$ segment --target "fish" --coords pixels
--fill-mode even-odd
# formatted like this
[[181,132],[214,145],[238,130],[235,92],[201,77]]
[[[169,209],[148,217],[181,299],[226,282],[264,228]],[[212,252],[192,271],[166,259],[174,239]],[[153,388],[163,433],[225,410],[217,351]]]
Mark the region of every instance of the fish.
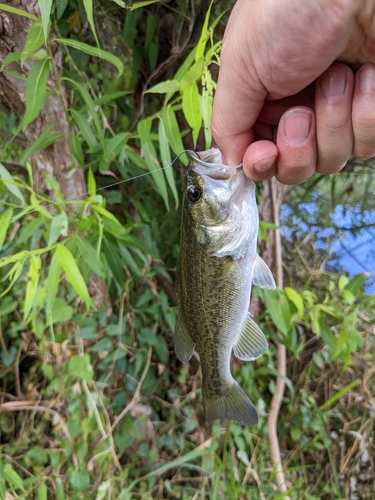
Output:
[[178,359],[186,365],[196,349],[199,355],[202,373],[202,391],[205,420],[228,419],[242,425],[255,425],[258,421],[258,414],[254,405],[233,377],[230,370],[230,362],[232,350],[239,360],[252,361],[263,355],[269,349],[265,336],[248,311],[252,284],[268,289],[275,289],[276,285],[269,268],[256,252],[259,223],[255,183],[244,175],[241,163],[235,167],[223,165],[220,149],[212,148],[202,152],[186,151],[189,160],[185,175],[185,190],[182,211],[180,250],[176,271],[176,290],[180,305],[174,333],[175,352]]

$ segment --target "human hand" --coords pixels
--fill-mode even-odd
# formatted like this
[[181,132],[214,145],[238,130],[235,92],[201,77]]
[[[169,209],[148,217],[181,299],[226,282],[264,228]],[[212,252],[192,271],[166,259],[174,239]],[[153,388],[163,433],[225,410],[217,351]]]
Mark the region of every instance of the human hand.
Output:
[[360,158],[375,156],[375,2],[371,0],[312,0],[308,2],[289,0],[238,0],[230,17],[224,38],[219,78],[214,101],[212,124],[213,138],[230,166],[242,161],[245,174],[255,180],[265,180],[275,175],[280,182],[287,184],[298,184],[310,177],[316,171],[322,174],[338,173],[352,154]]

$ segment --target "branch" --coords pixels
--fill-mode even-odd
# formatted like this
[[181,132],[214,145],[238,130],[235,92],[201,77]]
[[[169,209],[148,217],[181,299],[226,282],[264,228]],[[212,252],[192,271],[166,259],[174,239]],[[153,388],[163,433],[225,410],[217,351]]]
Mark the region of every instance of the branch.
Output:
[[[277,424],[279,412],[283,397],[285,388],[284,378],[286,375],[286,350],[285,345],[279,342],[277,346],[277,369],[281,376],[276,379],[276,388],[271,402],[269,414],[268,427],[268,431],[271,459],[276,472],[276,482],[280,492],[287,492],[287,487],[281,459],[277,433]],[[279,288],[283,288],[283,274],[282,263],[281,240],[279,229],[275,230],[275,271],[276,283]],[[277,180],[274,178],[269,181],[269,189],[272,202],[273,222],[278,228],[280,226],[279,211],[276,194],[277,188]],[[285,500],[290,500],[289,497],[285,497]]]

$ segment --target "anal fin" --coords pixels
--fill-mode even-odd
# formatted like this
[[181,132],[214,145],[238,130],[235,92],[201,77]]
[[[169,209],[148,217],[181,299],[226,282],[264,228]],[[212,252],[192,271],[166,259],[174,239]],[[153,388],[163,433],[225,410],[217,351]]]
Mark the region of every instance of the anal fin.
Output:
[[233,379],[233,384],[223,395],[212,397],[208,399],[204,399],[205,417],[207,421],[212,421],[218,419],[228,419],[240,425],[255,425],[258,421],[258,414],[256,409],[253,404],[239,385]]
[[246,361],[251,361],[263,355],[268,350],[268,343],[263,333],[257,324],[252,320],[250,313],[247,313],[242,329],[235,342],[233,348],[234,353],[237,358]]
[[262,258],[256,254],[254,258],[253,267],[253,275],[252,280],[255,285],[261,288],[266,289],[276,289],[276,284],[274,280],[273,276],[269,268]]
[[190,359],[194,351],[195,344],[186,326],[180,311],[177,317],[174,335],[174,342],[175,352],[177,356],[180,361],[186,364]]

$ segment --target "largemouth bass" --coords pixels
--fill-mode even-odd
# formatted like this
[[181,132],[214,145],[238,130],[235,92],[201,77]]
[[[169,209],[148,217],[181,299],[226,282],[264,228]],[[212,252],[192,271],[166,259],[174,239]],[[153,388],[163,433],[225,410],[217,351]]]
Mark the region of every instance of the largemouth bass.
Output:
[[244,175],[241,165],[229,167],[222,164],[220,151],[215,148],[204,152],[186,151],[190,161],[185,175],[186,186],[181,229],[181,247],[177,270],[177,290],[180,306],[175,329],[175,353],[183,363],[187,363],[196,349],[200,356],[202,372],[202,389],[206,420],[228,419],[243,425],[257,424],[258,414],[253,404],[231,375],[230,360],[232,349],[237,358],[248,361],[253,360],[264,354],[268,347],[265,336],[248,312],[252,283],[263,288],[275,289],[275,283],[270,270],[265,263],[256,253],[257,236],[259,223],[254,183]]

